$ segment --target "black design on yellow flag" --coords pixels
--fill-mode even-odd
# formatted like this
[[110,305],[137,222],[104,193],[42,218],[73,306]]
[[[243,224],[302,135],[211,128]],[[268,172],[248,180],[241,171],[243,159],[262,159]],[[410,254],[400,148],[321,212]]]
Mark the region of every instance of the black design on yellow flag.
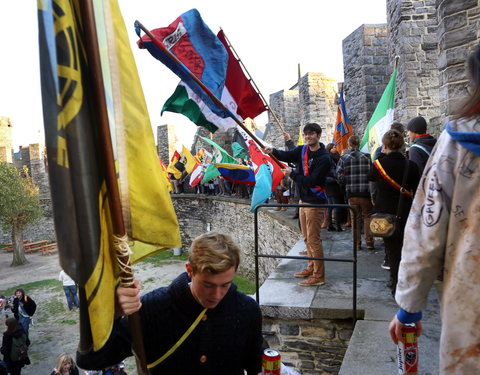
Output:
[[[81,309],[81,337],[79,349],[83,351],[100,349],[105,343],[112,329],[114,310],[114,289],[118,273],[112,246],[112,233],[105,185],[101,145],[89,80],[89,65],[86,57],[79,0],[38,0],[40,57],[44,121],[55,226],[61,266],[80,285]],[[144,99],[122,19],[116,0],[105,0],[95,5],[101,11],[97,21],[97,32],[106,34],[108,54],[101,59],[112,73],[104,78],[107,103],[114,103],[108,112],[114,113],[109,120],[116,134],[115,154],[118,160],[119,181],[126,226],[129,236],[133,241],[134,261],[162,249],[180,246],[178,225],[158,159]],[[104,18],[109,24],[98,28]],[[141,185],[149,185],[146,192]],[[147,179],[144,174],[148,175],[149,184],[144,183]]]

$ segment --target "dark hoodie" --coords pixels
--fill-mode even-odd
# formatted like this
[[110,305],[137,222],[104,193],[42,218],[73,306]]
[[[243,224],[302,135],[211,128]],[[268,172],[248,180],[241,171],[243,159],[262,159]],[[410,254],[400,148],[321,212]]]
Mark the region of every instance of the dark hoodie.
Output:
[[325,147],[321,142],[320,144],[320,148],[313,152],[308,150],[308,160],[309,176],[306,176],[303,169],[302,150],[303,146],[298,146],[292,150],[285,151],[273,149],[273,155],[282,161],[296,164],[296,170],[292,172],[290,176],[295,182],[299,188],[300,198],[303,202],[325,204],[326,200],[314,194],[310,189],[318,186],[325,188],[326,179],[332,167],[330,156]]
[[416,163],[419,169],[420,175],[422,174],[432,150],[436,143],[437,139],[428,134],[415,138],[413,145],[409,148],[408,155],[410,160]]

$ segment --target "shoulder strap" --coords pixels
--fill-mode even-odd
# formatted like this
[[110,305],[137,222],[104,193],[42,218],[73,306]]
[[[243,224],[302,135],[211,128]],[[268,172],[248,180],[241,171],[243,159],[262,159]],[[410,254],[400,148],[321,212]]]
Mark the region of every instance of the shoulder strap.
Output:
[[412,148],[416,148],[420,149],[425,152],[429,157],[431,153],[423,146],[419,144],[413,144],[413,145],[409,147]]
[[199,315],[196,319],[192,324],[182,336],[167,352],[154,362],[150,364],[146,364],[148,369],[152,368],[156,366],[162,362],[172,354],[173,354],[178,347],[184,342],[193,331],[199,323],[202,318],[206,312],[207,308],[205,308]]
[[[406,180],[406,173],[404,173],[403,179],[402,186],[400,185],[393,179],[387,174],[380,162],[379,159],[376,159],[373,164],[375,166],[379,173],[386,182],[395,189],[399,191],[401,191],[400,192],[402,196],[404,195],[408,197],[412,197],[413,196],[412,192],[409,191],[404,188]],[[408,159],[407,162],[407,166],[406,170],[408,173]]]
[[[408,175],[409,167],[409,161],[406,157],[405,163],[406,165],[404,171],[402,185],[400,192],[400,196],[398,205],[397,210],[397,219],[400,219],[402,214],[403,204],[404,198],[406,194],[402,193],[402,191],[408,191],[403,187],[407,185],[406,184]],[[410,194],[410,198],[412,196],[411,192]]]

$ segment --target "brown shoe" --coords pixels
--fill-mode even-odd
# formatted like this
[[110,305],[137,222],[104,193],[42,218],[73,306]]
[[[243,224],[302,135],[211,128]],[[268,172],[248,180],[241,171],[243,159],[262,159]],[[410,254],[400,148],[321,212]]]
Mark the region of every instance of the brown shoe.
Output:
[[297,278],[304,278],[309,277],[311,276],[313,272],[308,270],[309,269],[304,269],[304,270],[298,273],[294,274],[294,277]]
[[305,249],[304,251],[300,251],[299,254],[300,255],[307,255],[308,253]]
[[374,243],[367,243],[366,246],[368,250],[374,250]]
[[304,286],[320,286],[325,284],[325,282],[323,279],[311,276],[312,277],[310,277],[302,282],[301,282],[297,285]]

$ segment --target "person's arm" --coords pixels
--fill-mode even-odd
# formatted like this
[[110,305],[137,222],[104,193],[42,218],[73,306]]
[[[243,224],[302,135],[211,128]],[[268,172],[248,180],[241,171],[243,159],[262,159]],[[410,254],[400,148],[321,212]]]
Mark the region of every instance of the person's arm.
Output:
[[297,147],[292,150],[286,151],[279,150],[274,148],[268,148],[268,147],[263,149],[264,152],[275,157],[280,160],[289,163],[293,163],[298,162],[301,149],[301,147]]
[[246,346],[248,351],[245,361],[245,369],[248,375],[254,375],[261,374],[262,368],[263,340],[262,333],[262,321],[261,312],[255,301],[252,305],[252,309],[251,314],[252,316],[251,327],[248,331],[248,337]]
[[102,349],[96,352],[91,351],[87,353],[83,353],[77,352],[77,362],[80,367],[85,369],[100,370],[118,363],[127,357],[132,355],[131,350],[131,338],[128,320],[125,316],[130,315],[140,310],[142,305],[140,299],[140,284],[138,280],[135,280],[133,288],[118,287],[116,290],[116,303],[114,328],[107,342]]
[[132,355],[131,349],[132,341],[127,317],[123,317],[114,321],[112,331],[105,345],[99,350],[95,352],[91,350],[88,352],[83,352],[77,351],[76,356],[76,362],[80,368],[88,370],[102,370],[119,362]]
[[2,345],[0,351],[4,356],[4,360],[8,361],[9,359],[10,361],[10,355],[12,343],[12,336],[5,333],[3,334]]
[[[425,308],[429,292],[443,265],[447,238],[451,197],[454,186],[451,176],[455,176],[453,163],[447,163],[442,160],[443,155],[451,155],[454,159],[454,147],[449,146],[449,135],[441,137],[443,144],[438,147],[429,162],[430,167],[426,170],[424,183],[418,187],[405,228],[404,243],[402,250],[402,258],[399,269],[397,289],[395,297],[400,308],[407,312],[420,312]],[[393,321],[394,330],[398,329],[399,324]]]

